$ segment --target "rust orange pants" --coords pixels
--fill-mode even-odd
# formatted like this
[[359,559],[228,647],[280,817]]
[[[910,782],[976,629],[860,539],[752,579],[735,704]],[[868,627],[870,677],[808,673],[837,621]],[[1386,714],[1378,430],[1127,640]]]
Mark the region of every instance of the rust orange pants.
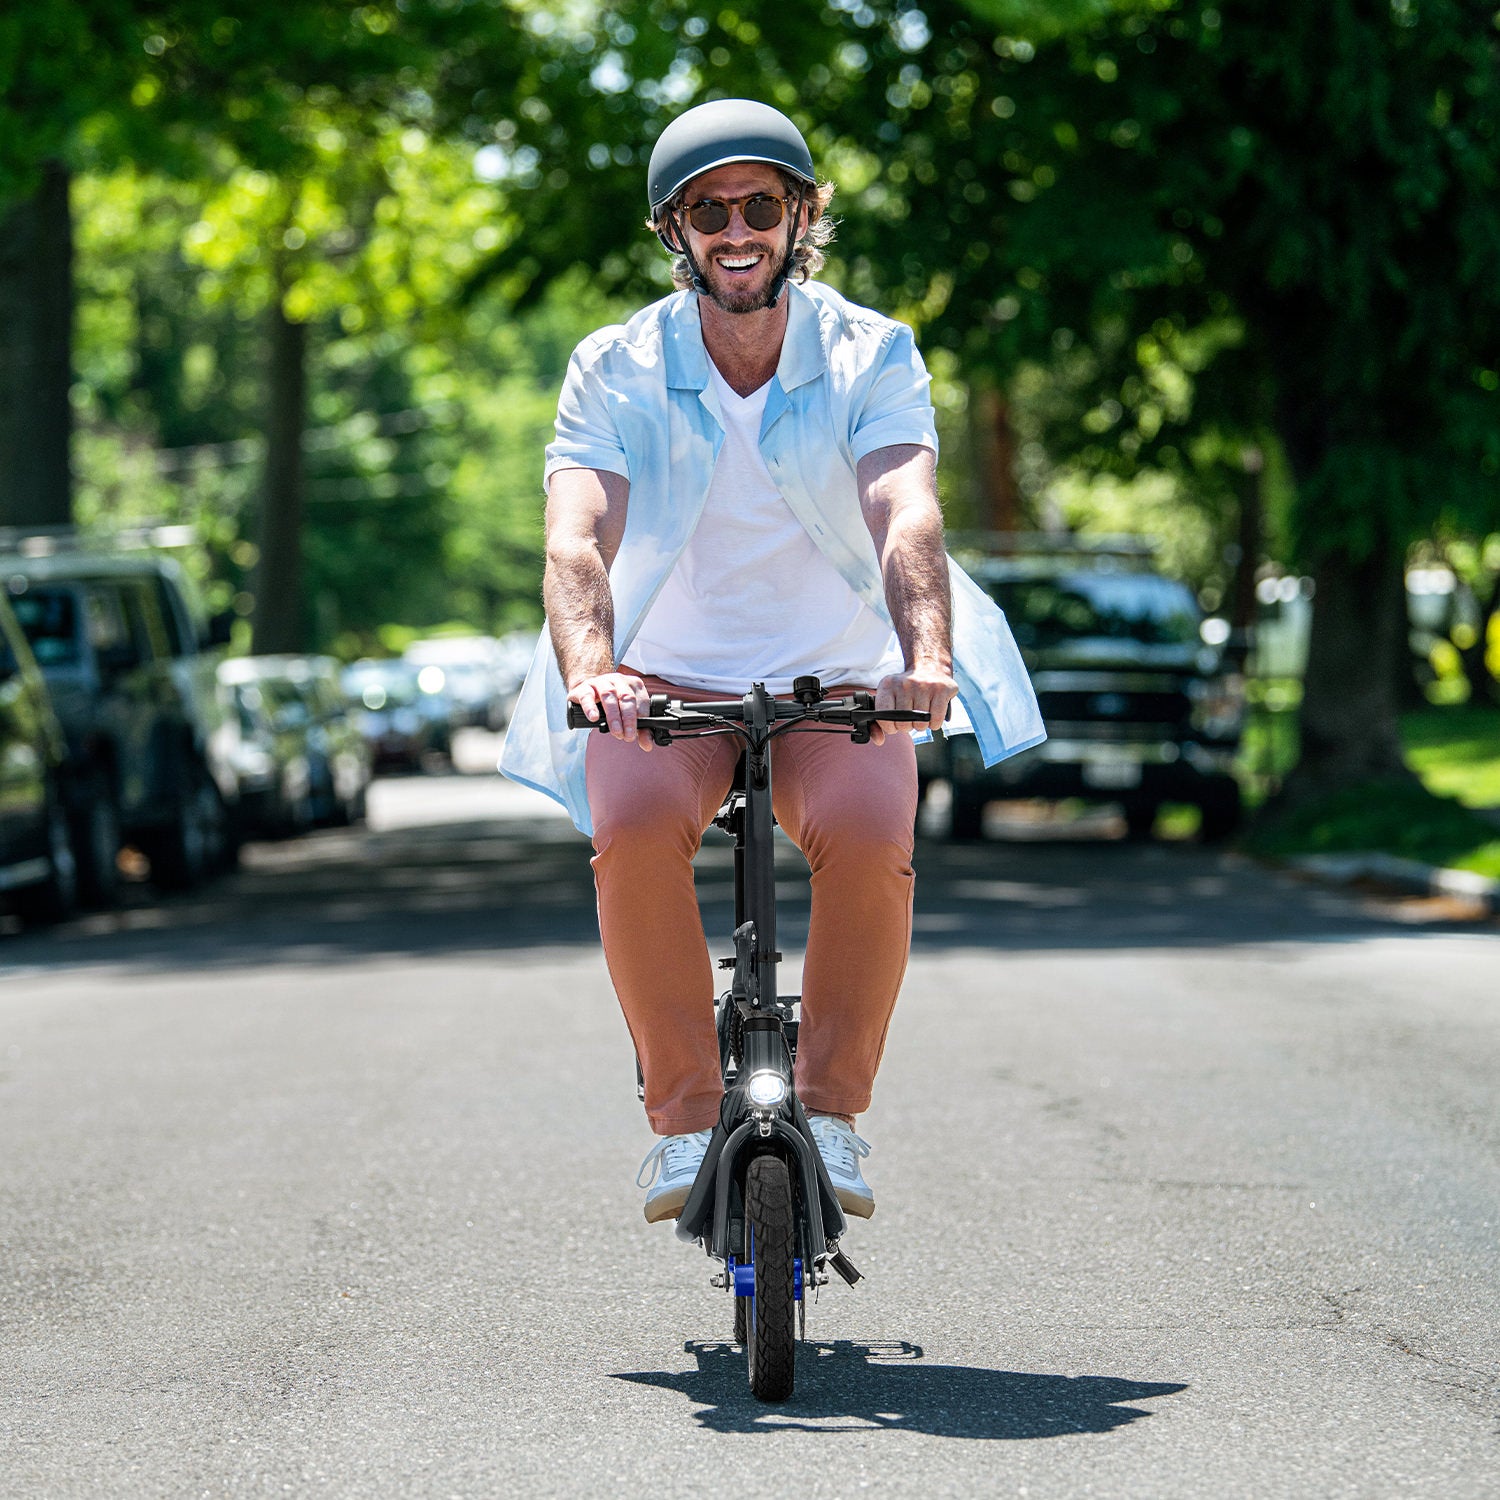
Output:
[[[711,1127],[717,1120],[722,1090],[714,1017],[715,975],[694,890],[692,860],[731,783],[740,742],[729,736],[681,740],[648,751],[605,735],[590,735],[587,750],[588,793],[595,829],[593,866],[606,962],[643,1069],[648,1120],[657,1134],[679,1134]],[[909,734],[893,732],[882,745],[855,745],[843,734],[795,733],[779,736],[772,749],[773,805],[778,822],[807,859],[811,872],[811,911],[796,1078],[799,1097],[809,1110],[853,1116],[867,1108],[909,951],[914,877],[911,862],[917,797],[914,747]],[[729,697],[684,689],[647,678],[650,689],[689,701]]]

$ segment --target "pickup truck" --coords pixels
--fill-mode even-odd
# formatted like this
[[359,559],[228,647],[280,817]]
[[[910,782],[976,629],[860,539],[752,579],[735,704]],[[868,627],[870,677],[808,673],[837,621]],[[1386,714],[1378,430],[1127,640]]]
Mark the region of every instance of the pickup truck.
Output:
[[981,837],[986,804],[1002,799],[1077,799],[1118,804],[1131,836],[1148,837],[1163,803],[1194,804],[1200,811],[1200,836],[1207,841],[1227,839],[1241,820],[1241,795],[1233,769],[1244,721],[1243,681],[1226,647],[1229,626],[1205,615],[1188,585],[1158,573],[1144,556],[1081,551],[959,558],[1003,609],[1029,670],[1049,737],[1044,743],[986,770],[970,735],[955,735],[918,747],[921,783],[946,780],[951,792],[951,836],[961,840]]

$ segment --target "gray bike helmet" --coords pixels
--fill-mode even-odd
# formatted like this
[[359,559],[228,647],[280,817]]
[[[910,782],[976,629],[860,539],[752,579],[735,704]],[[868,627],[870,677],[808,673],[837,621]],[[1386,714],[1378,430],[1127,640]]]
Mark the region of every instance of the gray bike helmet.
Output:
[[745,161],[764,162],[790,172],[811,187],[815,182],[812,158],[803,137],[791,120],[775,108],[752,100],[730,99],[710,102],[688,110],[668,124],[654,145],[648,168],[648,195],[653,218],[658,217],[665,206],[691,179],[718,166]]

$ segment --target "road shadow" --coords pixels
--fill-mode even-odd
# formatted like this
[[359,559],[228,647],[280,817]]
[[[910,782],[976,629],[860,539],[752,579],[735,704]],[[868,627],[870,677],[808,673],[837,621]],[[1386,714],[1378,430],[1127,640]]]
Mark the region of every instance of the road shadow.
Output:
[[688,1342],[684,1348],[696,1358],[696,1369],[688,1372],[619,1372],[612,1378],[680,1393],[696,1404],[695,1420],[710,1431],[730,1433],[799,1430],[835,1433],[887,1430],[973,1440],[1014,1441],[1111,1431],[1152,1415],[1132,1404],[1184,1391],[1185,1383],[1142,1382],[1109,1376],[1067,1376],[926,1363],[923,1349],[909,1342],[837,1341],[799,1344],[795,1395],[786,1404],[770,1405],[755,1400],[747,1389],[744,1350],[727,1343]]
[[[124,910],[86,916],[50,932],[0,938],[0,964],[110,964],[163,969],[236,967],[248,964],[307,964],[558,948],[598,950],[589,842],[561,818],[490,817],[400,828],[325,830],[297,840],[248,846],[241,869],[195,893],[162,898],[143,883],[127,888]],[[1192,845],[1036,839],[954,844],[923,835],[916,846],[915,951],[1049,951],[1230,946],[1275,942],[1352,942],[1400,929],[1389,915],[1215,850]],[[732,923],[732,849],[727,839],[712,834],[697,861],[697,884],[713,948],[720,952]],[[779,939],[786,950],[806,945],[808,913],[807,866],[788,841],[778,838]]]

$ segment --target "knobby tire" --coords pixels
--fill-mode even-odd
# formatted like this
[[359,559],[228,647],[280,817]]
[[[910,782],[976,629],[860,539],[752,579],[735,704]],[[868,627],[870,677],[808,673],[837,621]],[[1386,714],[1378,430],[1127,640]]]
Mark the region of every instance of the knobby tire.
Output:
[[796,1252],[796,1215],[792,1179],[785,1160],[770,1154],[754,1157],[746,1173],[745,1194],[746,1257],[754,1267],[755,1290],[746,1319],[746,1343],[750,1389],[758,1399],[770,1402],[785,1401],[793,1392],[796,1340],[794,1285],[794,1260]]

